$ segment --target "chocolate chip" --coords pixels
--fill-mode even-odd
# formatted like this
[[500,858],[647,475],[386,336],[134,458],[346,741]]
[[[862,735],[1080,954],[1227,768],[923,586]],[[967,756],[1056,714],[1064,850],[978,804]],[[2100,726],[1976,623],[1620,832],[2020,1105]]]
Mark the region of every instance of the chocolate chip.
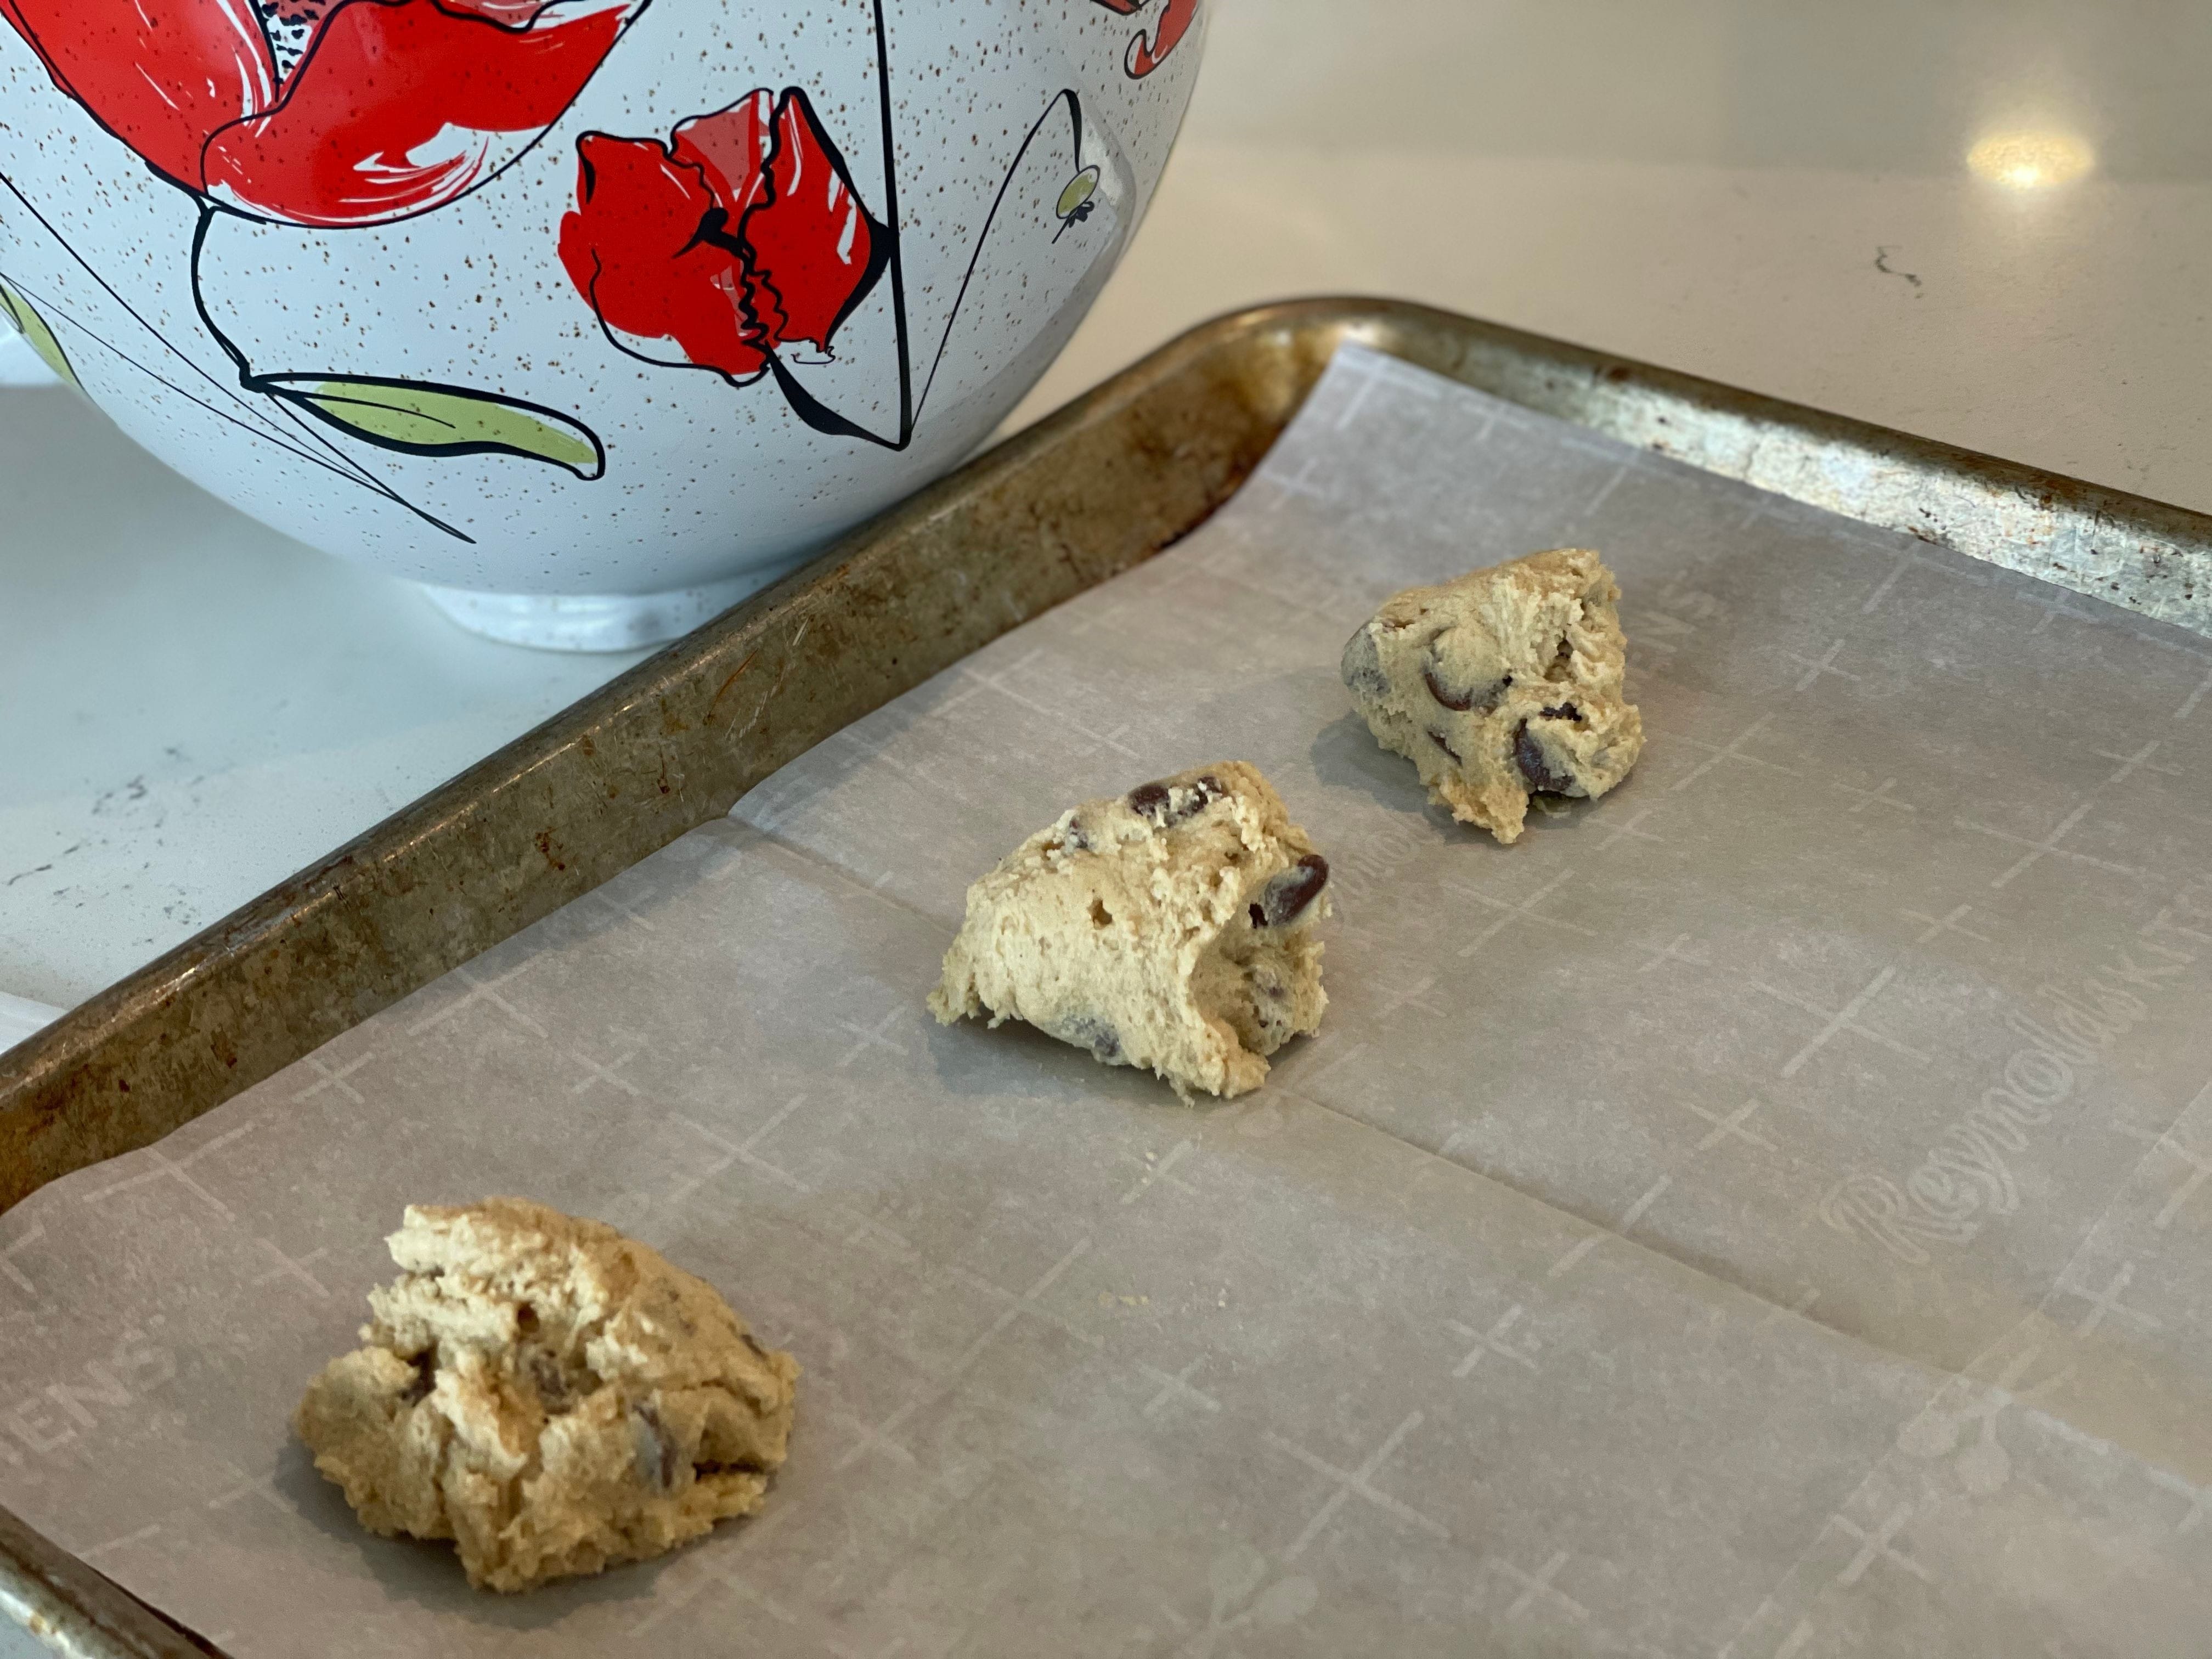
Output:
[[1295,866],[1270,879],[1261,890],[1258,900],[1251,908],[1256,918],[1255,926],[1282,927],[1294,921],[1310,908],[1326,886],[1329,873],[1327,860],[1316,853],[1303,855]]
[[416,1374],[400,1396],[401,1403],[411,1406],[427,1398],[434,1389],[435,1361],[434,1350],[417,1356],[413,1360]]
[[1340,660],[1340,678],[1356,697],[1371,701],[1382,699],[1389,690],[1388,679],[1381,665],[1378,647],[1368,626],[1363,625],[1352,637],[1345,647]]
[[1203,775],[1188,783],[1148,782],[1130,791],[1127,800],[1131,809],[1160,830],[1170,829],[1190,820],[1226,793],[1218,780],[1211,775]]
[[1458,691],[1445,684],[1432,657],[1423,663],[1423,680],[1431,697],[1441,706],[1456,712],[1492,712],[1512,684],[1512,676],[1508,672],[1489,686]]
[[1569,702],[1545,708],[1540,711],[1542,717],[1565,720],[1580,723],[1583,717],[1578,707]]
[[1528,722],[1524,720],[1516,729],[1513,750],[1515,762],[1531,789],[1564,793],[1572,787],[1573,779],[1554,772],[1542,747],[1530,733]]
[[1127,799],[1129,806],[1140,816],[1149,818],[1166,809],[1170,801],[1170,792],[1167,785],[1160,782],[1149,782],[1137,787],[1129,792]]
[[641,1483],[663,1493],[674,1492],[683,1464],[680,1450],[649,1401],[632,1407],[632,1420],[635,1470]]
[[1062,845],[1073,852],[1086,852],[1093,850],[1093,845],[1080,817],[1072,817],[1061,835]]
[[1425,734],[1431,742],[1455,763],[1462,763],[1462,757],[1450,744],[1441,732],[1433,728],[1429,728]]
[[1472,691],[1463,694],[1455,693],[1442,684],[1433,661],[1425,660],[1422,670],[1423,680],[1432,699],[1444,708],[1458,712],[1468,712],[1474,707],[1475,696]]
[[1124,1057],[1121,1035],[1110,1023],[1092,1014],[1070,1016],[1048,1029],[1052,1036],[1072,1045],[1088,1049],[1096,1058],[1105,1063],[1117,1063]]

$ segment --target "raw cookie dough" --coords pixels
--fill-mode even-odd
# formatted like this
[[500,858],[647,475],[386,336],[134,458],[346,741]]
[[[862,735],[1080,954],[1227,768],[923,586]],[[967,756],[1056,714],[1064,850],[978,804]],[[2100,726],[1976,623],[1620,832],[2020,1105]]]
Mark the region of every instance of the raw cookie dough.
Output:
[[1312,924],[1328,915],[1328,866],[1255,767],[1228,761],[1140,786],[1125,796],[1084,803],[1029,840],[969,890],[964,927],[945,958],[942,981],[928,1005],[942,1024],[988,1012],[993,1025],[1019,1018],[1110,1064],[1152,1067],[1187,1100],[1194,1090],[1233,1097],[1256,1087],[1269,1070],[1266,1058],[1294,1036],[1316,1030],[1326,1002]]
[[1643,744],[1640,714],[1624,697],[1626,641],[1616,614],[1619,588],[1595,551],[1567,549],[1542,552],[1392,598],[1351,638],[1342,656],[1341,673],[1355,706],[1382,746],[1413,760],[1433,800],[1509,844],[1521,835],[1532,791],[1595,798],[1619,783],[1636,761]]
[[374,1319],[360,1332],[365,1346],[331,1362],[310,1385],[295,1415],[295,1430],[371,1531],[455,1540],[471,1584],[507,1592],[660,1553],[761,1506],[769,1473],[784,1462],[799,1367],[787,1353],[763,1348],[714,1290],[615,1230],[518,1199],[493,1198],[463,1208],[408,1206],[403,1228],[386,1241],[402,1276],[368,1295]]

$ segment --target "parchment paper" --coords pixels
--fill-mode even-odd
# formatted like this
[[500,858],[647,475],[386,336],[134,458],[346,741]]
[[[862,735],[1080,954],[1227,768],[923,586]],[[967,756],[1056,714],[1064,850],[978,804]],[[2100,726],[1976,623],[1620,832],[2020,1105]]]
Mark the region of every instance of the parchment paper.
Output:
[[[711,826],[154,1148],[78,1174],[0,1218],[0,1501],[237,1655],[2173,1655],[2211,1653],[2212,1021],[2211,652],[2202,641],[1911,541],[1800,509],[1352,350],[1238,499],[1183,545],[1018,632],[806,757]],[[368,1537],[286,1432],[304,1381],[351,1339],[403,1204],[517,1191],[625,1226],[710,1279],[805,1367],[795,1450],[763,1516],[673,1558],[516,1601],[471,1594],[447,1549]],[[1326,1025],[1247,1101],[1202,1109],[1020,1028],[938,1030],[921,1008],[970,878],[1069,802],[1224,757],[1259,762],[1337,871]],[[1650,749],[1629,783],[1501,847],[1449,823],[1347,713],[1334,664],[1351,629],[1396,587],[1561,543],[1599,546],[1618,571]]]

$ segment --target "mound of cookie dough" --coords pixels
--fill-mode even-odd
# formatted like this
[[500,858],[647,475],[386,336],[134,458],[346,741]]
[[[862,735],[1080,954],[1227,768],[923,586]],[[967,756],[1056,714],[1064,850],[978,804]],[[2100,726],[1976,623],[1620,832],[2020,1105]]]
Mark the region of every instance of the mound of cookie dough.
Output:
[[1434,801],[1509,844],[1522,834],[1531,793],[1597,798],[1620,782],[1638,757],[1643,742],[1640,715],[1625,698],[1626,641],[1616,612],[1620,589],[1595,552],[1566,548],[1537,554],[1391,598],[1352,638],[1342,654],[1341,674],[1353,702],[1382,745],[1413,761]]
[[518,1199],[491,1199],[462,1208],[411,1206],[388,1245],[402,1276],[368,1296],[374,1320],[360,1332],[365,1346],[331,1362],[307,1388],[294,1426],[367,1528],[380,1534],[454,1540],[473,1586],[510,1592],[665,1552],[762,1504],[769,1474],[785,1461],[798,1368],[789,1354],[762,1347],[714,1290],[615,1230]]
[[1255,767],[1229,761],[1140,786],[1125,796],[1084,803],[1029,840],[969,889],[963,927],[945,958],[943,977],[928,1006],[943,1024],[988,1012],[992,1026],[1020,1018],[1112,1064],[1152,1068],[1188,1100],[1194,1091],[1233,1097],[1256,1087],[1269,1070],[1267,1059],[1292,1036],[1316,1030],[1326,1001],[1313,923],[1328,915],[1328,866]]

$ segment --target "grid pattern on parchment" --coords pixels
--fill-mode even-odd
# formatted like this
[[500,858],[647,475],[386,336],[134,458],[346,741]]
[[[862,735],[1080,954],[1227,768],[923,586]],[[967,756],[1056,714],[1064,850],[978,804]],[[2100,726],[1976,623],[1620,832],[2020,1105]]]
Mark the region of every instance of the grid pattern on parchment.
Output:
[[[2202,1303],[2212,1211],[2212,1036],[2194,1030],[2212,943],[2211,652],[2183,635],[1626,451],[1378,359],[1340,359],[1253,486],[1184,546],[1009,637],[814,752],[705,830],[156,1147],[74,1176],[0,1221],[0,1496],[127,1584],[246,1654],[395,1651],[1249,1656],[1393,1652],[1810,1656],[2179,1652],[2212,1609]],[[668,1561],[514,1603],[471,1597],[441,1552],[364,1540],[282,1426],[304,1377],[349,1336],[400,1204],[505,1189],[610,1218],[711,1279],[806,1365],[797,1451],[765,1516]],[[1027,1031],[938,1030],[920,1008],[969,878],[1073,797],[1229,754],[1259,761],[1337,867],[1328,1026],[1249,1101],[1201,1111]],[[1500,848],[1448,824],[1346,713],[1333,662],[1350,628],[1387,592],[1531,546],[1595,544],[1619,569],[1651,748],[1630,784]]]

